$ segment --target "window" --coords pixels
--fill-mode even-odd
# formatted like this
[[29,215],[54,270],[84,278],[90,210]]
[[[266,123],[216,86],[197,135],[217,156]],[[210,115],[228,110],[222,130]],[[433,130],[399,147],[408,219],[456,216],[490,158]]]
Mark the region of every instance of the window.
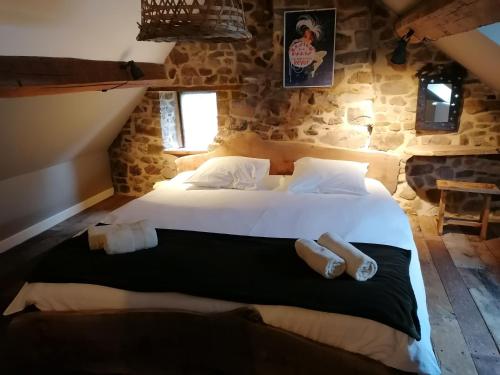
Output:
[[182,92],[178,94],[170,92],[164,92],[160,97],[160,107],[162,128],[163,142],[165,148],[170,150],[174,149],[195,150],[207,150],[209,144],[211,144],[217,134],[218,127],[217,114],[217,98],[215,92]]

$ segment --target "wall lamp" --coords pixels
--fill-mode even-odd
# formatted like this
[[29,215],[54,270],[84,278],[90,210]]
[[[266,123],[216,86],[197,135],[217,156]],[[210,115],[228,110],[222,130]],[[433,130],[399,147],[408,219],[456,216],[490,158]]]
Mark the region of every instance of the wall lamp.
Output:
[[401,65],[406,63],[406,47],[411,37],[414,33],[414,29],[409,29],[409,31],[403,36],[402,36],[392,54],[391,59],[390,58],[391,63],[398,65]]
[[[130,69],[130,76],[131,74],[133,80],[137,80],[143,77],[144,76],[144,72],[139,67],[133,60],[128,61],[128,62],[120,64],[120,69]],[[106,92],[109,90],[113,90],[121,87],[129,83],[128,79],[127,81],[121,83],[113,87],[101,90],[102,92]]]
[[125,69],[130,68],[130,73],[133,79],[133,80],[137,80],[143,77],[144,75],[143,71],[142,71],[136,63],[132,60],[131,60],[126,63],[121,64],[121,69]]

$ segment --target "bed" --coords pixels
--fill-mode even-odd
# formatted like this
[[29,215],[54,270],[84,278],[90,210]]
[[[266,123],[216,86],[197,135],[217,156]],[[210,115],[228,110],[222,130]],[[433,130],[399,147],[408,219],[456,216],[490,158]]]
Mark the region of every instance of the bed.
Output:
[[[212,152],[178,159],[179,176],[170,181],[157,184],[156,189],[112,212],[104,222],[109,224],[132,222],[146,218],[157,228],[185,231],[280,239],[317,239],[322,233],[333,230],[349,242],[364,244],[376,244],[403,249],[410,252],[409,276],[415,297],[420,328],[420,340],[379,322],[361,317],[283,305],[251,304],[170,292],[147,293],[84,283],[58,283],[36,282],[26,284],[3,314],[17,314],[8,330],[12,362],[37,367],[57,362],[65,368],[71,364],[76,371],[94,373],[287,373],[386,373],[415,372],[429,374],[440,374],[430,341],[430,328],[424,287],[417,253],[407,218],[390,194],[396,188],[399,159],[385,153],[316,147],[311,145],[262,141],[250,133],[233,138]],[[294,194],[279,188],[291,172],[294,161],[303,156],[370,162],[366,186],[369,194],[361,196],[345,194]],[[250,191],[196,188],[185,182],[191,172],[207,159],[227,155],[255,156],[271,159],[271,173],[278,176],[266,188]],[[32,304],[40,311],[22,312]],[[38,349],[52,341],[45,351]]]

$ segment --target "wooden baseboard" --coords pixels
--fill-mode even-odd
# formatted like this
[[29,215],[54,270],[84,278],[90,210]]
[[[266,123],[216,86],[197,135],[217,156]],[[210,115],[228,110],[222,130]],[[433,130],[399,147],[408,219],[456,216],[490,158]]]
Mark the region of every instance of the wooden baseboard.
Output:
[[35,236],[69,218],[94,205],[110,197],[114,194],[114,187],[101,192],[58,213],[19,232],[11,236],[0,241],[0,254]]

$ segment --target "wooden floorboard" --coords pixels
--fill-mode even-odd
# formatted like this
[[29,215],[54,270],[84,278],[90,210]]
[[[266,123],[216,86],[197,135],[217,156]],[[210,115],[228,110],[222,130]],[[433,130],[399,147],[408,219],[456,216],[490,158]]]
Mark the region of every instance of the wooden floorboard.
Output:
[[427,242],[432,258],[448,296],[463,332],[464,336],[472,355],[498,356],[498,350],[480,313],[469,292],[446,247],[442,240],[427,240]]
[[466,375],[478,375],[474,363],[462,334],[460,326],[455,316],[440,278],[434,265],[425,240],[421,234],[415,235],[415,241],[418,249],[424,283],[426,287],[427,301],[430,321],[432,329],[432,343],[438,360],[440,364],[443,375],[461,374]]
[[488,249],[493,255],[498,260],[496,261],[500,262],[500,237],[496,238],[493,238],[486,241],[484,241],[485,245]]
[[438,236],[436,218],[426,216],[409,216],[419,254],[426,290],[432,333],[432,342],[443,373],[456,374],[477,373],[481,375],[500,374],[499,352],[500,322],[500,239],[500,224],[490,224],[487,242],[479,238],[477,229],[452,226],[445,227],[443,236]]
[[420,227],[421,232],[423,233],[425,237],[438,236],[437,223],[437,219],[433,216],[418,216],[418,223]]
[[460,233],[447,233],[442,236],[442,239],[456,267],[475,269],[484,269],[485,265],[470,243],[467,235]]

